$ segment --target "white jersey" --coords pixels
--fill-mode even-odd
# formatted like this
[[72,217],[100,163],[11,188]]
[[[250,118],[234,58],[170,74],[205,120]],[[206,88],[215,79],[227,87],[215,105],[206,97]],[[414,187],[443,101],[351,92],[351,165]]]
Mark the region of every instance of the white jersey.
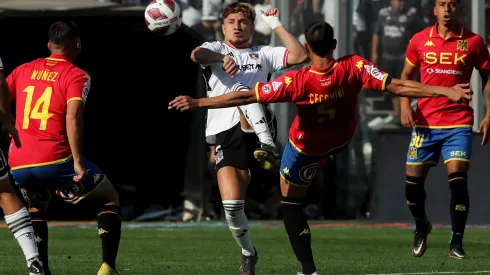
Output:
[[[233,78],[224,71],[221,63],[208,65],[202,64],[203,68],[208,68],[212,71],[208,79],[206,79],[208,87],[208,97],[213,97],[222,95],[228,93],[233,85],[238,82],[244,83],[253,89],[257,82],[267,82],[270,74],[280,69],[287,67],[288,50],[284,47],[278,47],[260,46],[242,49],[239,49],[224,43],[225,42],[206,42],[201,47],[224,55],[228,55],[232,57],[238,66],[238,72]],[[206,136],[210,136],[228,130],[240,122],[240,115],[237,107],[228,107],[230,108],[212,109],[208,109],[206,132]]]

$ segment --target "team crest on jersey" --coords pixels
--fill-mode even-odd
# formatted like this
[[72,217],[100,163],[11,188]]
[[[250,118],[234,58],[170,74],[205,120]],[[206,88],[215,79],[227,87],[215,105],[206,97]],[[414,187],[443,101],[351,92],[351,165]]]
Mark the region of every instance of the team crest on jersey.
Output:
[[259,58],[259,54],[255,52],[250,52],[252,53],[249,53],[250,58],[253,60],[258,60]]
[[277,91],[282,84],[282,82],[278,82],[274,81],[275,82],[272,82],[273,91]]
[[457,43],[457,50],[464,51],[468,51],[468,41],[466,40],[458,40]]
[[292,82],[292,78],[288,77],[286,77],[285,76],[284,81],[286,85],[286,87],[290,87],[289,86]]
[[271,92],[271,88],[270,84],[267,84],[263,85],[261,89],[264,94],[269,94]]
[[407,16],[405,15],[401,15],[399,18],[399,22],[403,23],[407,21]]

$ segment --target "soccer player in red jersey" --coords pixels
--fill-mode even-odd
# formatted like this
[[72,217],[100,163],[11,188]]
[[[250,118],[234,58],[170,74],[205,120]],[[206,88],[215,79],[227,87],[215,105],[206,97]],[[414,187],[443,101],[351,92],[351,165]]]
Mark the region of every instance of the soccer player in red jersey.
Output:
[[232,92],[221,96],[197,99],[181,95],[169,103],[169,108],[183,111],[193,108],[218,108],[243,105],[255,102],[267,103],[280,102],[294,102],[299,110],[290,129],[289,136],[282,157],[280,172],[281,176],[282,207],[284,224],[293,250],[302,265],[302,274],[316,274],[311,247],[311,235],[309,226],[302,210],[308,187],[315,175],[319,164],[331,155],[345,148],[350,142],[356,132],[356,107],[358,94],[362,87],[382,91],[386,91],[400,96],[429,97],[447,96],[451,100],[458,101],[471,98],[470,89],[464,89],[468,84],[448,88],[424,85],[413,81],[404,81],[393,78],[380,71],[370,62],[357,55],[346,56],[336,60],[332,58],[336,45],[333,28],[327,22],[314,22],[305,29],[305,48],[313,65],[297,71],[291,71],[270,82],[257,84],[254,90],[239,92]]
[[[34,237],[34,231],[29,213],[18,196],[16,194],[11,185],[8,172],[8,166],[2,151],[0,149],[0,206],[3,210],[5,221],[7,225],[23,250],[27,263],[29,269],[30,275],[43,275],[43,269]],[[0,58],[0,118],[2,126],[2,131],[8,132],[12,136],[15,147],[20,147],[21,145],[17,130],[14,125],[14,119],[11,114],[10,107],[9,91],[4,73],[3,63]]]
[[[427,249],[427,236],[431,230],[431,225],[425,213],[425,200],[426,196],[424,185],[426,177],[431,166],[436,166],[441,154],[448,169],[449,186],[451,191],[450,206],[452,229],[449,257],[457,259],[467,258],[463,246],[463,237],[469,209],[469,198],[467,186],[467,176],[472,150],[472,127],[474,122],[473,111],[468,101],[455,102],[442,98],[423,98],[418,100],[418,106],[415,114],[410,104],[410,98],[402,98],[402,122],[405,127],[413,129],[407,157],[405,194],[408,206],[416,222],[416,228],[412,245],[412,254],[416,257],[421,257]],[[414,35],[407,49],[405,66],[402,75],[402,79],[412,79],[417,67],[420,67],[421,83],[448,87],[461,83],[469,83],[474,68],[478,70],[483,80],[486,109],[486,116],[480,124],[480,129],[483,133],[482,146],[485,142],[490,125],[490,83],[489,79],[490,59],[489,52],[483,38],[462,26],[459,22],[461,8],[459,0],[436,0],[433,10],[438,22],[434,25]]]
[[19,66],[8,76],[7,81],[11,94],[11,99],[16,101],[16,128],[22,141],[22,147],[10,146],[9,162],[15,182],[22,192],[29,205],[40,256],[46,274],[51,274],[48,265],[48,228],[44,216],[52,192],[68,203],[75,204],[86,197],[92,199],[101,208],[98,217],[98,228],[102,243],[103,263],[97,275],[111,275],[118,274],[115,266],[121,231],[119,197],[112,184],[101,170],[94,164],[82,156],[83,122],[84,106],[88,96],[91,84],[89,75],[72,63],[80,51],[80,37],[76,26],[69,22],[55,22],[49,29],[48,35],[49,39],[48,46],[52,56],[45,58],[40,58]]

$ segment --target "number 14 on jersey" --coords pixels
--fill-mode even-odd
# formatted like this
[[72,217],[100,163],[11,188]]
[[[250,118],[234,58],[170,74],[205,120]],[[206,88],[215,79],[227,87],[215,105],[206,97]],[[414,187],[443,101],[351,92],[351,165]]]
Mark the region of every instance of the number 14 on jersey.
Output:
[[46,130],[48,119],[54,115],[49,113],[49,109],[53,88],[51,87],[46,87],[39,99],[35,103],[33,108],[31,108],[34,94],[35,90],[35,86],[28,86],[22,91],[27,93],[24,110],[22,129],[28,129],[29,127],[30,119],[40,120],[39,130]]

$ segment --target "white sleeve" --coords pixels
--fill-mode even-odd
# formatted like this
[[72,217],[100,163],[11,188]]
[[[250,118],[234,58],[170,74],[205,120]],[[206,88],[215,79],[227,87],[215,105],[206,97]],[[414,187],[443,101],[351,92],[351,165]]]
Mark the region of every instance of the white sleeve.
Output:
[[271,47],[265,46],[262,50],[265,56],[270,63],[272,67],[272,70],[275,71],[288,67],[287,58],[288,60],[288,55],[289,51],[284,47]]
[[[215,42],[206,42],[201,45],[200,48],[204,48],[218,53],[223,54],[225,47],[222,42],[217,41],[213,41]],[[206,68],[209,64],[201,64],[202,69],[203,68]]]
[[0,70],[3,70],[4,68],[3,63],[0,57]]

